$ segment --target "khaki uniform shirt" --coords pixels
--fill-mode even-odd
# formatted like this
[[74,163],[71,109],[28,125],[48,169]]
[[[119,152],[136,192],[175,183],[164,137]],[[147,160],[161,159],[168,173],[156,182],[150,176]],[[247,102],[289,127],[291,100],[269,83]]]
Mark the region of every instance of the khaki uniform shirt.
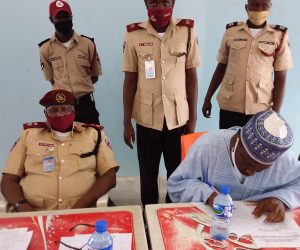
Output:
[[[122,71],[127,72],[138,72],[137,90],[135,96],[133,107],[132,116],[136,121],[140,125],[158,130],[162,130],[165,118],[169,130],[182,126],[186,123],[189,118],[189,108],[187,100],[185,70],[190,68],[194,68],[200,65],[200,58],[199,51],[195,29],[191,28],[191,46],[188,55],[179,56],[187,51],[188,31],[188,27],[177,25],[180,21],[173,18],[162,39],[148,20],[138,25],[143,29],[125,33],[124,56]],[[145,66],[145,62],[154,60],[156,75],[155,79],[146,79]]]
[[91,78],[91,76],[98,76],[102,74],[100,60],[97,53],[95,44],[88,38],[80,36],[74,31],[73,42],[68,49],[57,39],[55,35],[48,41],[41,45],[40,50],[40,58],[42,70],[47,81],[54,81],[53,89],[63,89],[73,93],[77,97],[93,92],[94,88]]
[[275,26],[266,25],[256,37],[252,37],[247,24],[241,22],[239,25],[227,29],[224,35],[217,59],[219,63],[227,64],[227,68],[217,98],[221,109],[248,114],[254,114],[258,112],[267,110],[272,107],[272,91],[274,87],[273,80],[273,71],[284,71],[292,67],[292,58],[288,40],[288,34],[286,34],[281,50],[278,54],[275,63],[273,56],[268,57],[262,53],[272,54],[279,45],[282,35],[282,31],[274,29]]
[[[58,140],[50,130],[41,128],[32,128],[24,130],[19,140],[9,154],[3,173],[12,174],[21,177],[21,185],[26,199],[38,210],[69,209],[83,196],[87,193],[96,181],[96,174],[103,175],[109,170],[120,165],[116,161],[108,139],[102,129],[101,136],[101,141],[97,156],[93,155],[86,158],[80,158],[81,154],[93,151],[99,134],[95,128],[83,128],[80,123],[74,123],[74,128],[71,136],[63,141]],[[55,166],[53,171],[46,172],[43,166],[43,160],[47,157],[54,157],[55,161]]]

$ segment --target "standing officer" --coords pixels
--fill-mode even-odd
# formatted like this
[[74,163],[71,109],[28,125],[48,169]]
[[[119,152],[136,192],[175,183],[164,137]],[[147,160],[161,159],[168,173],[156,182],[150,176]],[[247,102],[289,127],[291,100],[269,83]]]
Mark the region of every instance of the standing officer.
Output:
[[45,210],[79,208],[94,206],[98,198],[105,194],[116,185],[116,173],[119,167],[115,159],[110,143],[101,126],[92,124],[85,124],[73,122],[75,116],[73,103],[75,98],[70,92],[58,89],[50,91],[40,100],[40,104],[45,107],[45,115],[48,123],[42,122],[24,124],[24,130],[21,136],[12,149],[8,157],[3,173],[1,185],[1,190],[8,203],[20,212],[36,210]]
[[72,12],[68,3],[61,0],[51,2],[49,8],[50,20],[55,28],[55,33],[53,37],[44,41],[39,44],[40,50],[40,56],[41,66],[45,79],[51,82],[53,89],[64,89],[73,93],[76,97],[75,104],[76,115],[75,120],[80,122],[87,123],[99,124],[99,114],[96,108],[93,94],[94,88],[93,84],[98,81],[98,76],[101,75],[101,66],[94,39],[82,35],[80,36],[72,29],[73,25],[72,20]]
[[[179,164],[181,152],[180,147],[180,138],[183,133],[190,133],[194,131],[197,117],[197,108],[198,86],[196,67],[200,65],[199,51],[193,20],[171,18],[175,0],[165,0],[161,1],[151,0],[144,0],[148,11],[149,20],[141,23],[135,23],[127,26],[124,47],[124,59],[122,69],[125,73],[123,96],[124,100],[124,141],[131,149],[135,140],[135,132],[131,122],[131,118],[136,119],[137,139],[137,146],[141,183],[141,199],[143,205],[158,203],[158,191],[157,180],[161,155],[163,153],[165,165],[167,170],[167,177],[169,177]],[[168,195],[165,201],[170,202]]]
[[211,114],[211,99],[217,89],[221,85],[217,98],[220,108],[220,119],[219,124],[220,130],[234,126],[243,126],[252,116],[258,112],[267,110],[271,108],[279,113],[283,100],[287,70],[292,67],[292,60],[288,37],[287,28],[279,25],[268,25],[266,21],[272,5],[270,0],[248,0],[248,4],[244,5],[248,14],[248,19],[246,23],[240,22],[235,22],[227,25],[227,29],[223,37],[217,60],[218,64],[215,71],[208,89],[202,109],[203,115],[208,119]]

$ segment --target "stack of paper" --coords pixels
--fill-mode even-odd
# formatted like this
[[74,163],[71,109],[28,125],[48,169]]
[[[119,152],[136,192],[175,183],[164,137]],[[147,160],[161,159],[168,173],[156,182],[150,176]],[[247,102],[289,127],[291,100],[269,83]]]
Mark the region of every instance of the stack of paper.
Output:
[[33,231],[28,231],[28,228],[17,228],[13,229],[0,229],[0,249],[13,250],[26,250],[28,247],[32,237]]
[[[265,218],[266,220],[266,215],[262,215],[260,218],[256,218],[251,214],[256,206],[250,205],[248,203],[235,201],[233,215],[231,219],[231,232],[236,234],[238,237],[244,235],[251,235],[254,241],[258,247],[263,248],[296,247],[300,247],[300,229],[292,217],[291,213],[286,213],[286,217],[283,223],[264,223]],[[192,204],[200,209],[200,210],[209,215],[212,216],[213,212],[210,207],[202,203],[194,203]]]
[[[62,242],[60,245],[59,250],[70,250],[70,248],[63,245],[65,244],[74,248],[79,248],[83,250],[87,250],[88,248],[87,243],[91,235],[89,234],[80,234],[70,237],[62,237],[60,241]],[[131,250],[132,234],[130,233],[112,233],[111,235],[113,239],[113,250]]]

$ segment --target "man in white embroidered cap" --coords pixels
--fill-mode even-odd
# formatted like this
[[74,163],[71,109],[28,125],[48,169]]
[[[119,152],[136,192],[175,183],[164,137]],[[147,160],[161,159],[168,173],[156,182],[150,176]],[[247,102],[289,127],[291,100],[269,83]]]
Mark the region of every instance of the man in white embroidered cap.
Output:
[[205,202],[211,206],[216,195],[215,190],[224,185],[231,187],[231,195],[234,200],[256,201],[258,204],[252,213],[259,218],[262,214],[267,213],[266,222],[280,222],[284,220],[286,210],[300,207],[300,163],[288,151],[293,142],[293,134],[291,128],[281,115],[272,110],[267,111],[258,113],[252,117],[244,127],[235,127],[225,130],[220,130],[214,133],[207,133],[199,138],[192,146],[187,156],[177,169],[168,180],[168,191],[173,202]]

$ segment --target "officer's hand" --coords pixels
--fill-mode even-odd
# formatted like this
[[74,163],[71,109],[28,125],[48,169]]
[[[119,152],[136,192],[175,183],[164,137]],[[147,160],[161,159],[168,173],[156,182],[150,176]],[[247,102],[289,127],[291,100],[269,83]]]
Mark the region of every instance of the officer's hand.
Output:
[[211,110],[212,108],[211,101],[206,99],[205,100],[203,104],[202,111],[204,117],[209,118],[210,118],[211,114]]
[[189,134],[194,132],[195,130],[196,123],[196,119],[191,119],[193,118],[189,119],[184,127],[183,134]]
[[270,198],[268,198],[261,201],[259,203],[256,207],[252,213],[254,216],[258,218],[259,217],[263,214],[266,213],[268,213],[266,220],[265,218],[265,223],[274,222],[281,222],[284,220],[285,216],[286,207],[284,203],[280,200],[276,198],[272,197]]
[[32,205],[27,202],[28,203],[25,203],[17,208],[17,212],[28,212],[35,211],[34,207]]
[[133,149],[133,143],[135,143],[135,132],[133,127],[131,123],[129,124],[124,125],[124,130],[123,135],[125,143],[132,149]]

